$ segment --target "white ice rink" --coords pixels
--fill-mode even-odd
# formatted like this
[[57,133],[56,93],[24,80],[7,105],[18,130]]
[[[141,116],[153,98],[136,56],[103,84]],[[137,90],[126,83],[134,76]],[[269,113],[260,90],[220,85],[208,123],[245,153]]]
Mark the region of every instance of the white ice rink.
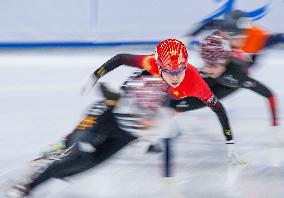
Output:
[[[220,126],[216,116],[207,108],[178,115],[178,122],[183,134],[174,143],[174,177],[167,181],[161,177],[162,173],[161,166],[161,154],[145,154],[145,145],[141,143],[127,147],[112,159],[92,170],[74,177],[66,182],[55,180],[39,187],[33,194],[32,198],[164,198],[168,197],[191,198],[284,198],[284,135],[283,127],[271,127],[267,100],[247,90],[240,90],[223,101],[229,116],[237,144],[237,149],[242,159],[248,161],[248,166],[243,168],[235,165],[227,166],[227,152]],[[80,87],[83,81],[99,66],[118,52],[147,53],[151,51],[135,49],[108,49],[98,48],[96,49],[60,49],[6,50],[0,50],[0,121],[1,125],[0,140],[0,187],[2,191],[8,181],[32,159],[45,149],[48,144],[55,143],[63,136],[72,130],[82,116],[85,108],[96,99],[93,93],[86,96],[80,96]],[[279,103],[280,115],[284,115],[284,56],[283,51],[271,50],[259,60],[257,68],[252,72],[252,76],[272,88],[277,97]],[[113,72],[102,80],[110,82],[116,88],[134,70],[124,67]],[[189,61],[199,65],[199,61],[194,52]]]

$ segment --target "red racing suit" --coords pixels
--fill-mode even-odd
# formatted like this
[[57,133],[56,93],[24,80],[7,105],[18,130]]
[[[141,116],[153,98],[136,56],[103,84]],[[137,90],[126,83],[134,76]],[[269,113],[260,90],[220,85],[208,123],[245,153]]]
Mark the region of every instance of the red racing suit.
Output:
[[[232,140],[233,138],[232,131],[230,127],[229,121],[224,108],[220,101],[214,95],[206,83],[202,78],[196,68],[189,64],[188,63],[185,74],[185,78],[179,86],[175,88],[171,87],[169,89],[169,94],[172,98],[176,100],[181,99],[188,97],[195,97],[199,99],[212,109],[217,115],[222,126],[225,137],[227,141]],[[94,77],[98,79],[110,71],[122,65],[125,65],[139,68],[145,70],[153,76],[157,77],[162,78],[159,68],[155,60],[154,55],[140,55],[122,54],[118,54],[109,60],[96,70],[93,74]]]

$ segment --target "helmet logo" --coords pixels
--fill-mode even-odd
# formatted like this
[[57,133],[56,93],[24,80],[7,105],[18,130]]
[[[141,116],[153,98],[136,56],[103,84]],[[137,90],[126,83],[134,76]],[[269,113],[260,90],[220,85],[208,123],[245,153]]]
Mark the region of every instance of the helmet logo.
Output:
[[177,55],[177,51],[176,50],[172,50],[170,53],[172,57],[173,56]]

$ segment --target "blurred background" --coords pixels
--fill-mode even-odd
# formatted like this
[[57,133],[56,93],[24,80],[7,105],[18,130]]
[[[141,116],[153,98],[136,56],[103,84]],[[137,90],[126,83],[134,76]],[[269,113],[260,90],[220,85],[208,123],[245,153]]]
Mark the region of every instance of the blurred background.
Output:
[[[214,18],[221,18],[227,13],[235,9],[240,9],[249,13],[252,21],[270,32],[277,33],[284,33],[284,0],[177,0],[173,1],[167,0],[79,0],[0,0],[0,121],[1,125],[0,140],[0,192],[8,179],[23,167],[49,144],[53,143],[71,131],[81,118],[86,107],[99,97],[100,93],[95,90],[92,94],[81,96],[80,89],[85,81],[93,71],[110,58],[118,53],[148,54],[154,52],[155,44],[161,40],[171,37],[183,38],[185,34],[197,25]],[[66,185],[57,181],[51,182],[48,187],[39,189],[34,196],[43,198],[112,197],[214,197],[218,198],[227,197],[253,198],[266,197],[283,197],[284,174],[283,143],[275,143],[275,139],[284,141],[282,125],[276,128],[269,127],[269,115],[265,100],[250,91],[239,91],[239,93],[226,98],[224,102],[233,127],[241,155],[249,162],[249,166],[243,170],[226,166],[224,142],[216,117],[208,108],[180,114],[178,120],[184,132],[182,138],[176,141],[175,185],[167,193],[160,179],[161,155],[145,156],[144,147],[134,147],[121,153],[105,166],[101,166],[94,171],[75,178],[73,184]],[[282,45],[266,50],[251,75],[269,86],[275,93],[279,102],[280,122],[284,113],[283,104],[284,99],[283,82],[284,64]],[[120,85],[135,69],[127,67],[121,67],[101,79],[118,89]],[[189,62],[199,68],[202,64],[198,52],[189,44]]]
[[90,45],[99,42],[148,42],[173,37],[181,36],[195,25],[200,22],[208,18],[221,17],[225,14],[233,9],[240,9],[251,13],[251,19],[255,20],[269,31],[276,32],[284,32],[283,27],[280,22],[284,18],[283,9],[283,0],[204,0],[198,2],[185,0],[170,1],[150,0],[137,1],[125,0],[118,1],[108,0],[28,0],[24,1],[14,0],[1,0],[0,5],[0,39],[1,45],[12,46],[18,44],[26,45],[56,43],[62,46],[72,43],[77,46],[82,45]]

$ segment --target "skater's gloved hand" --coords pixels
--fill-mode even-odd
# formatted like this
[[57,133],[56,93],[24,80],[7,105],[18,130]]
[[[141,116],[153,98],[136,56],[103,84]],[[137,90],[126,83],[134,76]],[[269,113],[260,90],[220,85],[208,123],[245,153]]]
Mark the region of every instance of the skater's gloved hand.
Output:
[[226,141],[227,148],[228,154],[228,164],[231,165],[244,166],[244,168],[247,164],[247,162],[243,160],[241,160],[241,159],[237,151],[237,150],[234,140],[229,140],[231,141]]
[[98,78],[94,75],[90,76],[87,80],[86,79],[83,83],[81,90],[81,95],[87,94],[87,93],[91,91],[96,84],[98,80]]
[[238,154],[236,152],[235,144],[234,140],[229,140],[231,141],[226,141],[227,148],[227,152],[229,163],[233,160],[233,159],[238,158]]

